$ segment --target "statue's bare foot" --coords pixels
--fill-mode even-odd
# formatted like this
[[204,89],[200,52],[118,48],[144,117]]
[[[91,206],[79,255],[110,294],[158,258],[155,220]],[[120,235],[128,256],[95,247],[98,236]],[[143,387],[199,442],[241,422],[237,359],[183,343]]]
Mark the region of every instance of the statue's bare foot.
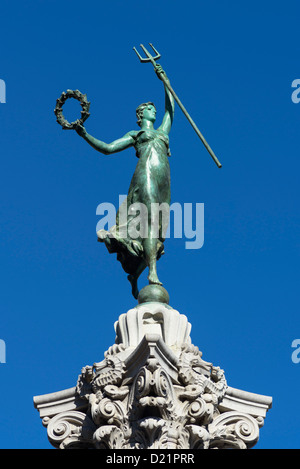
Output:
[[162,284],[159,280],[157,274],[155,273],[149,273],[148,277],[149,283],[150,284],[156,284],[161,286]]
[[136,300],[138,297],[139,292],[137,284],[137,279],[136,277],[132,275],[128,275],[127,277],[131,284],[132,288],[132,295],[133,295]]

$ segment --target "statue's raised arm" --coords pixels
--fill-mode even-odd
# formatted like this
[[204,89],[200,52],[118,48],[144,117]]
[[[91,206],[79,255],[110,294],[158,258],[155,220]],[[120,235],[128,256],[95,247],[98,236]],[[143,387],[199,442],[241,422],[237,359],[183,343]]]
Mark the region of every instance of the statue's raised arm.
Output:
[[[156,66],[155,70],[157,75],[159,79],[163,81],[165,89],[165,112],[163,120],[161,125],[158,129],[158,130],[162,130],[166,133],[169,134],[173,122],[174,116],[175,105],[173,96],[169,90],[168,85],[167,87],[166,83],[170,83],[168,78],[165,72],[159,64],[156,64]],[[164,75],[164,79],[163,80],[162,75]]]

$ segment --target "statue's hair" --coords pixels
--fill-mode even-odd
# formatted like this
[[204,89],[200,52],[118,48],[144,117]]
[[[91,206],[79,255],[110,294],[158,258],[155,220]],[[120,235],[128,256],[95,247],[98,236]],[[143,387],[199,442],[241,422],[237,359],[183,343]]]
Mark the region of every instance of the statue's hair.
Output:
[[136,110],[137,122],[138,125],[141,126],[141,123],[143,116],[144,109],[149,105],[153,105],[156,110],[155,104],[151,102],[146,102],[148,103],[143,103],[138,106]]

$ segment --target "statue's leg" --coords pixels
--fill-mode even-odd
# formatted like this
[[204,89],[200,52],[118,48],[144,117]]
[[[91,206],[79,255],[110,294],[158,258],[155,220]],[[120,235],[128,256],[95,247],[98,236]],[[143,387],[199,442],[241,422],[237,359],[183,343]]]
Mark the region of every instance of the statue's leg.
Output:
[[155,284],[162,285],[162,284],[159,280],[157,274],[156,261],[157,263],[157,248],[158,242],[157,238],[155,238],[149,237],[149,238],[143,240],[144,253],[146,262],[149,267],[149,272],[148,279],[150,284]]

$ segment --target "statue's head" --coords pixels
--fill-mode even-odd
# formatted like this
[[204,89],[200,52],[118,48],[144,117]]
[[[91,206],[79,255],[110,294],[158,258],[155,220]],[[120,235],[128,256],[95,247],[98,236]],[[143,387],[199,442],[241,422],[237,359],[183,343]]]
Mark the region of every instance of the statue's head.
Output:
[[138,106],[136,110],[137,122],[138,125],[141,126],[142,120],[143,118],[149,120],[154,123],[156,119],[156,109],[155,105],[151,102],[147,102],[149,103],[143,103]]

